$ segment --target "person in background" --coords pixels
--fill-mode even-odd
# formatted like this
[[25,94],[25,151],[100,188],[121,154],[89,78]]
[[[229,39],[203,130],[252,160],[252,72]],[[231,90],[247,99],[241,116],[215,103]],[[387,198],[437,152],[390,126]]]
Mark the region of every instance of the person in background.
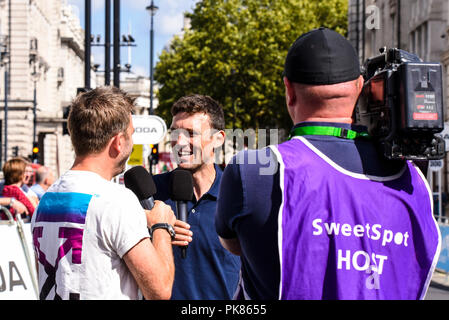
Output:
[[[4,164],[3,169],[4,178],[5,180],[3,189],[2,194],[3,197],[10,197],[14,198],[22,203],[27,208],[28,214],[30,217],[34,214],[35,206],[24,193],[21,189],[24,179],[27,162],[21,158],[14,158],[9,160]],[[15,216],[16,212],[14,209],[11,213]]]
[[54,182],[54,176],[52,171],[49,167],[42,166],[36,170],[36,183],[30,188],[37,196],[40,201],[42,197],[48,189]]
[[32,183],[32,179],[34,172],[34,170],[30,162],[23,158],[22,158],[25,162],[26,163],[26,167],[21,187],[21,189],[35,207],[39,204],[39,199],[36,193],[30,188],[29,184]]

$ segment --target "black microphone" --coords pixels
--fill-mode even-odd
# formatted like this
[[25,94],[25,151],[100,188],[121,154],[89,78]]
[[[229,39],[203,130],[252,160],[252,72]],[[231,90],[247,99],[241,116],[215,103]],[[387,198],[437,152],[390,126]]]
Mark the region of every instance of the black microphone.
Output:
[[[193,178],[191,172],[187,170],[179,169],[175,169],[170,175],[169,187],[171,199],[175,201],[176,203],[177,218],[182,221],[187,222],[187,201],[191,201],[193,197]],[[181,248],[181,255],[184,260],[186,255],[187,246]]]
[[137,166],[132,168],[125,172],[124,176],[124,180],[125,186],[133,192],[137,197],[141,204],[144,209],[151,210],[154,206],[154,200],[153,196],[157,190],[154,182],[152,177],[149,173],[143,166]]

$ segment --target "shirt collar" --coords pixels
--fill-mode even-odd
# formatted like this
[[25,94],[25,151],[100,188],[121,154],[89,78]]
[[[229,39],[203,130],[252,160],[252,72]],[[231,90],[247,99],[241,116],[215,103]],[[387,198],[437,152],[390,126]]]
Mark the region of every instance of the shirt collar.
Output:
[[320,122],[302,122],[297,124],[292,128],[294,129],[298,127],[311,126],[328,126],[333,127],[342,128],[355,131],[358,132],[366,131],[367,129],[365,126],[352,124],[344,123],[321,122]]
[[216,199],[218,198],[219,189],[222,175],[223,175],[223,173],[221,169],[218,165],[214,164],[215,172],[216,172],[215,179],[211,187],[207,193],[205,193]]

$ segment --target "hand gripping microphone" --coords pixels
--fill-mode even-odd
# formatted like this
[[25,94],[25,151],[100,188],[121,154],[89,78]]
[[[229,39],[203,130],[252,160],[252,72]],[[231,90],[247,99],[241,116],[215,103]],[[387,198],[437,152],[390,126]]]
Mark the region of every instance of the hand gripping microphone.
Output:
[[[186,170],[180,169],[175,169],[170,175],[169,187],[170,195],[171,199],[176,202],[176,208],[177,218],[182,221],[187,222],[187,201],[191,201],[193,197],[193,178],[191,172]],[[183,259],[185,259],[186,255],[187,246],[181,248],[181,254]]]
[[154,206],[154,201],[153,196],[157,190],[152,177],[144,167],[140,166],[136,166],[125,172],[124,176],[124,180],[125,186],[133,192],[137,197],[141,204],[144,209],[151,210]]

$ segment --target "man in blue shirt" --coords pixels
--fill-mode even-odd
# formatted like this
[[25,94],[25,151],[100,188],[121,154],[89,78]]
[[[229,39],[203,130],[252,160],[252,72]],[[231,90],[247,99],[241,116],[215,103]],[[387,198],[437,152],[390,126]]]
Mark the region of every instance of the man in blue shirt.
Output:
[[[173,118],[171,126],[172,155],[180,168],[188,170],[192,173],[194,186],[194,198],[187,203],[188,215],[188,223],[193,234],[192,239],[188,246],[186,258],[182,258],[180,248],[174,248],[175,271],[175,279],[172,294],[172,299],[179,300],[224,300],[232,298],[237,286],[240,268],[240,258],[232,255],[222,247],[214,226],[214,216],[216,209],[217,198],[222,175],[221,169],[215,164],[216,150],[220,150],[225,140],[223,111],[220,105],[210,97],[197,95],[180,98],[173,106],[171,111]],[[170,199],[169,183],[171,172],[154,176],[157,192],[154,198],[163,201],[168,204],[176,211],[176,203]]]

